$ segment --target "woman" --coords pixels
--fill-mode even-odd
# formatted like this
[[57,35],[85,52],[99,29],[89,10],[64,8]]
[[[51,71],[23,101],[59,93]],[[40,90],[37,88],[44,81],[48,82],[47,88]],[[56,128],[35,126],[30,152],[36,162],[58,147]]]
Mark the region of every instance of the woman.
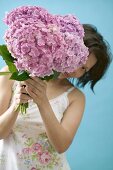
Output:
[[[51,80],[47,82],[41,80],[36,77],[25,81],[25,87],[17,82],[12,80],[9,80],[9,76],[4,76],[0,77],[0,140],[0,169],[5,170],[46,170],[50,169],[55,170],[69,170],[70,168],[67,161],[65,157],[65,152],[71,144],[73,139],[80,124],[83,115],[85,104],[85,97],[83,93],[77,87],[73,87],[67,78],[77,78],[78,82],[77,83],[78,85],[85,86],[89,82],[91,85],[91,89],[93,90],[95,84],[102,78],[106,71],[111,61],[110,55],[109,48],[107,44],[104,40],[102,36],[97,32],[96,28],[91,25],[84,24],[85,35],[84,40],[85,44],[89,49],[90,55],[89,53],[88,59],[85,65],[74,72],[69,74],[65,73],[60,75],[57,80]],[[29,102],[29,107],[26,114],[24,115],[17,110],[16,109],[19,104]],[[6,67],[1,70],[6,72],[7,68]]]

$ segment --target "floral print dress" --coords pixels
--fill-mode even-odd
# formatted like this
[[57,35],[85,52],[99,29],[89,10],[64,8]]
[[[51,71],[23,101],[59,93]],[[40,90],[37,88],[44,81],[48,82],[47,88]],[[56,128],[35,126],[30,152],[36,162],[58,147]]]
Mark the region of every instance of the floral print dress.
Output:
[[[11,132],[7,138],[5,139],[0,140],[0,170],[70,170],[70,168],[65,153],[59,154],[53,147],[49,141],[49,140],[46,134],[46,130],[38,108],[36,104],[31,100],[29,102],[29,107],[26,114],[19,112],[19,114]],[[60,122],[63,116],[63,113],[69,104],[68,97],[68,93],[75,88],[73,87],[59,96],[49,101],[54,112],[59,122]],[[16,82],[15,80],[12,90],[14,91],[16,86]],[[11,102],[13,101],[13,97],[12,96]]]

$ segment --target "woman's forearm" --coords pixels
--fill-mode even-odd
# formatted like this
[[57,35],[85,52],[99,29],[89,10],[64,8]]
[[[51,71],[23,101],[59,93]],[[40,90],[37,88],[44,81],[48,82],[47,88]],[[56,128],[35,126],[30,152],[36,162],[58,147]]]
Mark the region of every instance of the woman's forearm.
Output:
[[63,127],[59,121],[57,119],[49,103],[45,104],[44,102],[44,106],[39,106],[39,108],[41,115],[42,118],[45,126],[46,128],[46,132],[49,139],[51,143],[57,151],[57,152],[61,153],[65,151],[68,147],[70,142],[69,134],[68,133]]
[[13,105],[11,105],[6,112],[1,115],[0,118],[0,139],[3,139],[7,137],[11,131],[12,128],[15,122],[18,115],[18,112],[20,111],[15,111],[15,106]]

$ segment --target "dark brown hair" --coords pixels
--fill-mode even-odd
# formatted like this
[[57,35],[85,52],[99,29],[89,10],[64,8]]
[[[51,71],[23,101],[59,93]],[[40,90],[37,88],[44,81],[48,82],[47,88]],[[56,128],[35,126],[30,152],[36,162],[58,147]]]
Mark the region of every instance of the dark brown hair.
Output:
[[90,88],[94,91],[93,89],[96,83],[103,77],[107,70],[112,60],[111,55],[110,48],[108,42],[105,40],[104,39],[102,35],[98,32],[96,27],[92,25],[88,24],[83,24],[84,29],[85,33],[84,40],[85,45],[89,48],[89,53],[93,53],[97,59],[97,61],[95,65],[86,73],[81,77],[77,79],[77,84],[79,87],[83,87],[88,83],[90,83]]

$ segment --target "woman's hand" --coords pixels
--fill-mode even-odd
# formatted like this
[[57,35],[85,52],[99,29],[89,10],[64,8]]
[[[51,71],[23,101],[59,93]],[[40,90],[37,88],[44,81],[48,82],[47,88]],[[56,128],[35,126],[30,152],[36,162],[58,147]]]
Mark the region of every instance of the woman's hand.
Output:
[[15,108],[19,105],[25,103],[27,103],[29,99],[30,101],[31,99],[31,98],[28,94],[25,88],[24,84],[19,82],[16,87],[16,88],[14,92],[14,96],[12,105],[16,106],[15,107]]
[[25,89],[26,89],[27,92],[31,97],[35,103],[39,106],[40,106],[46,102],[48,101],[47,95],[46,94],[47,84],[42,80],[37,77],[31,77],[31,78],[25,81],[24,81],[26,85]]

